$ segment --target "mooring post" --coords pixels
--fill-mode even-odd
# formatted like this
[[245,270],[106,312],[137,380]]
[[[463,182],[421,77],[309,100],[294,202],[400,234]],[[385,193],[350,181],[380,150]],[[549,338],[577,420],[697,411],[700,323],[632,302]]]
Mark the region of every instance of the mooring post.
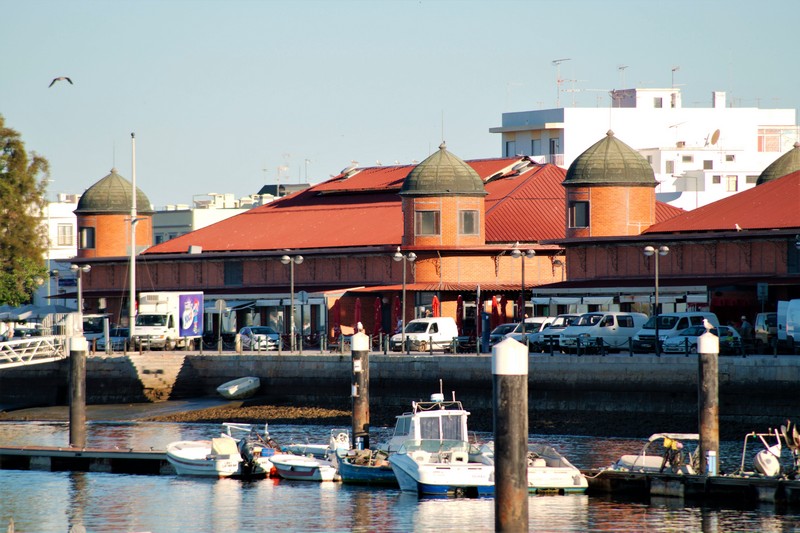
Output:
[[352,403],[352,447],[356,449],[369,449],[369,426],[370,422],[369,401],[369,338],[361,329],[351,337],[352,363],[352,385],[351,389]]
[[492,347],[493,401],[495,453],[495,531],[528,531],[528,487],[527,464],[528,440],[528,368],[529,360],[526,346],[512,339],[506,339]]
[[74,336],[69,338],[70,360],[70,372],[69,389],[70,393],[69,412],[69,447],[85,448],[86,444],[86,389],[85,385],[86,371],[86,354],[88,346],[86,338],[82,336]]
[[700,469],[702,474],[713,476],[718,475],[719,438],[719,407],[718,384],[718,367],[719,339],[707,329],[698,339],[698,420],[700,440]]

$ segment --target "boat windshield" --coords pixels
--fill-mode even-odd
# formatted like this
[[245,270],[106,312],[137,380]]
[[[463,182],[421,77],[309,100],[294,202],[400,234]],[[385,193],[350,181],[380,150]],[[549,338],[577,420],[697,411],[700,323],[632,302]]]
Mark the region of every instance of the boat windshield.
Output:
[[459,440],[463,441],[468,440],[462,432],[462,425],[461,421],[463,415],[459,414],[451,415],[445,413],[435,417],[422,417],[420,420],[420,436],[422,439],[451,440]]

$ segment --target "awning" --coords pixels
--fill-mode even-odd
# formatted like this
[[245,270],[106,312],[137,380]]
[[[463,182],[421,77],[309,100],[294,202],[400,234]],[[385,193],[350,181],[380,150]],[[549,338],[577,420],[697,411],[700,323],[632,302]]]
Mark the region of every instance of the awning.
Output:
[[583,297],[583,304],[592,305],[610,305],[614,303],[614,296],[595,296],[593,297]]
[[552,298],[548,297],[533,297],[532,299],[531,297],[531,302],[535,305],[549,305]]
[[[255,305],[255,300],[225,300],[226,310],[225,312],[240,310],[252,307]],[[217,299],[212,300],[206,299],[204,303],[204,312],[210,314],[214,314],[218,313],[216,306]]]
[[578,297],[553,297],[550,299],[552,304],[559,305],[566,305],[581,304],[582,298]]

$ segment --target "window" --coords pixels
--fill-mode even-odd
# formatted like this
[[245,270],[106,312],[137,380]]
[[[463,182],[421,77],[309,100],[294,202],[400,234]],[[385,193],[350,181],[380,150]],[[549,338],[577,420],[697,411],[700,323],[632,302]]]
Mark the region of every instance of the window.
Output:
[[479,224],[479,215],[477,210],[461,210],[459,213],[459,233],[463,235],[477,235],[480,233]]
[[577,201],[579,202],[572,202],[569,208],[569,221],[570,227],[574,228],[589,227],[589,202]]
[[746,184],[756,184],[758,180],[758,176],[756,175],[747,175],[746,178]]
[[618,325],[620,327],[631,328],[635,326],[634,321],[632,316],[626,315],[621,315],[617,317]]
[[721,184],[721,176],[719,175],[713,175],[712,178],[712,184]]
[[505,144],[506,157],[512,157],[515,155],[516,149],[516,142],[514,141],[507,141]]
[[683,155],[681,159],[683,163],[692,163],[693,161],[693,156],[691,155]]
[[83,227],[79,229],[80,239],[80,249],[95,249],[95,227]]
[[665,172],[668,174],[674,174],[674,163],[676,163],[672,160],[667,160],[665,163]]
[[726,162],[735,162],[735,155],[733,154],[726,154],[725,158]]
[[531,142],[531,155],[535,156],[538,155],[545,155],[542,153],[541,144],[541,140],[539,139],[532,139]]
[[726,176],[726,192],[734,192],[738,190],[738,178],[735,174],[730,176]]
[[704,160],[703,163],[703,169],[705,170],[709,170],[713,169],[713,160]]
[[440,235],[440,211],[417,211],[415,214],[415,235],[421,236],[432,235]]
[[646,158],[647,162],[652,166],[653,162],[653,156],[651,155],[647,155]]
[[155,236],[155,244],[159,244],[165,241],[164,236],[163,234],[159,233],[158,232]]
[[661,97],[655,97],[654,100],[654,107],[659,109],[663,107],[663,98]]
[[71,246],[74,244],[73,233],[73,226],[70,224],[58,224],[57,232],[58,230],[57,244],[60,246]]
[[224,262],[224,284],[227,286],[243,285],[243,263],[239,261],[234,262]]

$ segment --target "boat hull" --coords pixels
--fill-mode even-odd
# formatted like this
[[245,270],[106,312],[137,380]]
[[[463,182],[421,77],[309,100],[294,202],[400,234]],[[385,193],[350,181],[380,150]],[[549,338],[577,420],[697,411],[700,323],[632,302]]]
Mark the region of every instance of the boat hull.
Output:
[[236,448],[236,443],[231,438],[233,448],[227,453],[220,453],[216,451],[213,441],[209,440],[193,441],[179,441],[171,443],[167,446],[166,454],[167,460],[174,468],[177,475],[221,478],[233,477],[256,478],[262,478],[268,476],[273,466],[268,456],[262,456],[254,457],[250,463],[243,460],[241,455]]
[[286,454],[276,454],[271,457],[271,461],[277,473],[281,478],[289,480],[325,482],[341,480],[335,465],[329,461],[310,457]]
[[226,399],[235,400],[250,398],[260,389],[260,382],[259,378],[250,376],[236,379],[225,383],[221,385],[216,389],[219,394]]
[[401,490],[428,496],[493,496],[495,491],[494,482],[494,467],[477,463],[465,463],[457,464],[451,463],[425,462],[421,463],[405,454],[394,454],[389,460]]
[[394,487],[398,487],[398,482],[394,472],[389,465],[379,466],[355,465],[350,462],[346,459],[340,459],[338,466],[339,474],[343,483],[360,484],[377,485]]

